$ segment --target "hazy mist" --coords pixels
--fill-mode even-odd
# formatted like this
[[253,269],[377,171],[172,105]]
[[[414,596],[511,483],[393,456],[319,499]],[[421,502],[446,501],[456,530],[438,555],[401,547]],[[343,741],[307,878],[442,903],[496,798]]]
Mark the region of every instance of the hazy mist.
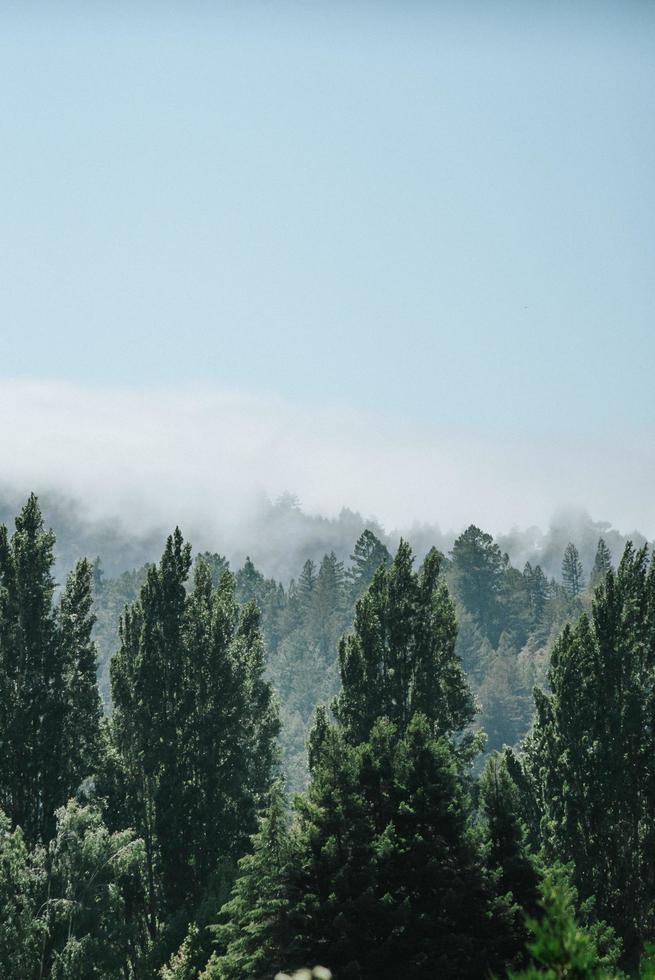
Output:
[[[364,524],[386,534],[391,542],[406,532],[420,553],[433,543],[447,550],[455,533],[472,522],[495,534],[517,563],[541,554],[556,568],[571,528],[582,528],[595,546],[599,520],[616,529],[617,548],[623,534],[655,536],[655,518],[652,501],[655,455],[651,443],[632,447],[629,441],[521,438],[417,426],[331,406],[303,410],[278,398],[220,389],[148,389],[94,388],[39,381],[10,381],[0,388],[0,440],[4,448],[2,474],[5,501],[17,502],[32,488],[53,500],[57,495],[73,500],[78,527],[95,528],[85,546],[93,544],[100,526],[108,540],[138,541],[113,561],[128,568],[144,557],[155,557],[164,531],[178,523],[198,548],[219,550],[238,562],[249,552],[267,573],[285,577],[296,572],[300,559],[328,550],[347,551]],[[548,558],[553,538],[542,535],[550,526],[562,529]]]

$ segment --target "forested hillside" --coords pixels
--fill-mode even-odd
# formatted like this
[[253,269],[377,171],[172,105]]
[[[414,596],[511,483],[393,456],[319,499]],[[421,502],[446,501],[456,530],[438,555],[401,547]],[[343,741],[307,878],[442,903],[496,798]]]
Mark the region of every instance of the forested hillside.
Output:
[[[81,524],[63,507],[61,546],[32,495],[0,537],[0,976],[10,978],[261,979],[319,963],[340,978],[590,977],[651,976],[646,951],[655,938],[655,744],[655,566],[647,547],[587,522],[579,538],[517,533],[497,541],[474,524],[452,539],[419,551],[355,517],[321,525],[342,542],[316,558],[302,555],[291,579],[273,577],[247,556],[241,562],[204,548],[194,551],[178,529],[161,542],[158,560],[129,564],[153,545],[146,535],[119,558],[123,532]],[[518,568],[506,550],[511,537],[515,553],[529,556]],[[75,540],[95,547],[71,561]],[[292,521],[304,520],[297,506],[282,502]],[[343,555],[345,526],[354,533]]]

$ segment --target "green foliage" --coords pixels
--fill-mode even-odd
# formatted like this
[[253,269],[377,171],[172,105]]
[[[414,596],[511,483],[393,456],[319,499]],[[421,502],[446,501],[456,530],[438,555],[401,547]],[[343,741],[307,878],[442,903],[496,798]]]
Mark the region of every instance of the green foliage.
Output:
[[652,720],[655,716],[655,568],[644,549],[636,551],[628,544],[616,574],[610,569],[594,595],[591,620],[584,614],[575,626],[566,626],[555,647],[548,676],[551,693],[536,695],[537,718],[534,731],[526,745],[525,769],[541,814],[541,836],[549,858],[573,862],[575,884],[583,900],[595,896],[598,916],[607,920],[624,940],[627,966],[635,967],[643,941],[651,935],[655,887],[655,780],[652,762],[655,752]]
[[601,584],[602,584],[607,574],[612,568],[612,560],[611,553],[602,536],[599,540],[590,579],[590,585],[593,590]]
[[100,706],[95,680],[96,656],[91,634],[93,619],[91,612],[91,566],[85,561],[79,563],[68,579],[58,608],[54,602],[53,556],[54,534],[45,530],[37,499],[32,494],[16,519],[16,531],[10,539],[5,526],[0,526],[0,805],[15,826],[21,826],[29,843],[49,840],[54,831],[54,813],[79,787],[84,778],[92,774],[98,761]]
[[56,813],[56,833],[47,848],[38,847],[29,853],[21,829],[11,832],[8,818],[0,812],[0,976],[9,980],[88,980],[99,976],[110,980],[129,980],[140,976],[148,944],[145,917],[145,887],[143,843],[128,830],[110,834],[98,811],[72,801]]
[[562,580],[565,591],[570,598],[575,598],[580,594],[583,588],[583,570],[578,551],[574,544],[570,542],[567,546],[565,550],[562,562]]
[[38,913],[42,889],[41,879],[28,851],[22,830],[18,828],[12,832],[9,818],[0,810],[0,975],[6,980],[32,980],[38,976],[43,941],[45,937],[45,923]]
[[353,632],[340,641],[339,655],[342,689],[334,703],[335,714],[348,737],[355,743],[366,740],[377,718],[383,716],[394,722],[402,736],[414,714],[420,712],[428,719],[435,734],[450,737],[470,723],[474,715],[473,701],[455,650],[456,630],[455,611],[444,580],[440,575],[441,557],[436,551],[429,552],[418,574],[412,570],[413,556],[408,545],[402,541],[391,565],[379,567],[368,590],[357,603]]
[[191,591],[185,589],[191,562],[190,551],[178,530],[169,538],[160,564],[150,568],[138,602],[125,612],[121,625],[121,647],[111,664],[114,709],[111,732],[119,767],[110,791],[145,841],[148,867],[151,927],[154,931],[159,917],[200,900],[220,857],[237,857],[243,852],[268,785],[278,727],[276,710],[269,684],[263,679],[264,653],[256,609],[252,603],[240,610],[235,598],[234,578],[228,573],[222,576],[218,590],[212,590],[211,572],[203,562],[197,566]]
[[238,876],[230,901],[221,910],[221,923],[213,929],[218,952],[211,959],[202,975],[203,980],[241,980],[246,977],[256,980],[265,980],[283,966],[282,955],[289,946],[291,940],[287,915],[290,897],[288,888],[289,870],[297,856],[293,839],[289,832],[282,784],[276,783],[272,790],[270,803],[252,842],[252,851],[239,861]]
[[565,980],[608,980],[618,977],[610,962],[600,956],[593,933],[577,924],[575,913],[576,891],[569,883],[564,869],[554,868],[547,871],[540,885],[541,896],[540,903],[542,914],[529,920],[528,925],[534,937],[527,947],[532,963],[526,970],[519,973],[510,973],[511,980]]

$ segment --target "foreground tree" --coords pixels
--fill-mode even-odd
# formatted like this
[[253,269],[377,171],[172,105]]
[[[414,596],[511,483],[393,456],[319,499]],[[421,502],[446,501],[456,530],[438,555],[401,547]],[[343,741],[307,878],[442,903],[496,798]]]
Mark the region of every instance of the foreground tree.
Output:
[[525,765],[541,816],[542,839],[548,858],[574,862],[574,883],[584,901],[594,895],[599,916],[610,922],[624,942],[626,966],[635,968],[644,941],[652,937],[655,896],[655,693],[655,566],[644,548],[636,552],[629,543],[616,573],[610,569],[595,594],[591,617],[583,616],[576,626],[566,626],[555,647],[548,676],[551,694],[536,693],[537,718],[533,732],[526,745]]
[[79,563],[68,579],[58,609],[54,602],[53,555],[54,535],[45,529],[37,498],[32,494],[16,520],[16,531],[10,539],[6,527],[0,527],[0,804],[14,826],[21,826],[29,843],[49,840],[55,829],[55,810],[76,792],[84,778],[92,774],[98,762],[100,705],[95,679],[96,653],[91,637],[94,618],[91,612],[91,566],[85,561]]
[[279,724],[270,685],[264,679],[264,654],[255,605],[240,609],[234,596],[234,579],[229,573],[222,576],[218,590],[213,590],[210,571],[202,562],[197,566],[190,594],[185,588],[191,562],[190,549],[177,529],[167,542],[160,564],[150,568],[138,602],[125,612],[121,625],[121,648],[113,660],[111,674],[114,705],[112,732],[116,763],[109,792],[119,797],[124,821],[136,827],[145,842],[149,882],[151,928],[154,933],[159,918],[199,902],[220,857],[236,859],[243,853],[268,788]]
[[[525,970],[519,973],[510,973],[510,980],[556,980],[563,978],[580,980],[618,980],[619,973],[615,968],[618,950],[607,935],[578,923],[575,910],[577,896],[563,868],[553,868],[546,873],[541,884],[540,913],[528,921],[533,937],[526,947],[532,964]],[[603,944],[608,948],[603,952]]]
[[[223,911],[230,918],[219,934],[228,939],[227,948],[211,962],[212,977],[267,976],[281,964],[292,969],[307,963],[327,963],[339,978],[461,978],[481,976],[486,968],[500,965],[499,949],[507,948],[508,902],[496,900],[470,818],[465,775],[475,744],[462,735],[475,710],[454,650],[455,635],[454,610],[440,575],[440,556],[431,552],[419,573],[413,572],[411,550],[402,542],[391,565],[379,567],[357,607],[353,633],[340,644],[342,691],[334,703],[336,725],[319,709],[309,743],[310,786],[307,794],[296,802],[295,856],[269,884],[261,870],[262,840],[244,865],[231,902]],[[247,960],[265,948],[265,957]]]
[[256,980],[265,980],[280,971],[284,965],[281,956],[290,946],[291,938],[288,915],[290,873],[296,854],[290,834],[282,785],[278,782],[273,789],[270,803],[252,842],[252,851],[239,861],[238,877],[231,900],[223,907],[221,914],[222,923],[214,929],[215,942],[221,953],[212,957],[202,975],[203,980],[241,980],[246,977]]

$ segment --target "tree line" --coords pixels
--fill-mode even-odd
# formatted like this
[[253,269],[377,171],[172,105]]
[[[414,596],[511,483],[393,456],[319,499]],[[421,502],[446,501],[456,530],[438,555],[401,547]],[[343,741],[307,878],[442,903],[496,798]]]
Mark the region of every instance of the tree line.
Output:
[[111,711],[104,713],[97,680],[96,617],[117,606],[118,580],[104,580],[98,565],[80,560],[61,587],[54,580],[53,540],[33,495],[16,518],[14,534],[0,527],[0,976],[12,978],[162,978],[166,980],[264,978],[318,964],[340,980],[408,977],[650,977],[655,903],[655,727],[655,566],[646,548],[627,546],[616,570],[602,540],[587,582],[573,544],[564,553],[561,583],[547,578],[538,566],[516,571],[491,537],[472,526],[457,539],[448,558],[433,548],[418,567],[407,542],[392,555],[371,530],[360,535],[348,570],[331,554],[316,568],[309,561],[289,588],[264,578],[249,561],[234,575],[219,554],[193,555],[178,529],[168,538],[160,561],[131,577],[132,598],[121,611],[108,676]]

